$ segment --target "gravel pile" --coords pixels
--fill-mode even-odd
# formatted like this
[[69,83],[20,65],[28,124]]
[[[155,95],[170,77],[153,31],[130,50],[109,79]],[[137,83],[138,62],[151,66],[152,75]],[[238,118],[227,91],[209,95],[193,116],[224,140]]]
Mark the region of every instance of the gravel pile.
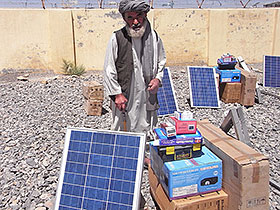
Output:
[[[94,80],[102,83],[103,79],[102,75],[97,73],[88,73],[82,77],[70,76],[55,76],[32,79],[32,73],[27,81],[19,81],[6,79],[11,75],[18,72],[10,70],[0,77],[0,204],[0,209],[30,209],[43,210],[52,209],[54,205],[56,189],[59,175],[65,135],[67,127],[82,127],[98,129],[110,129],[111,117],[108,98],[104,99],[102,116],[87,116],[83,107],[82,85],[84,81]],[[256,104],[252,107],[242,107],[245,117],[251,143],[256,150],[269,157],[270,161],[270,178],[280,184],[280,153],[278,140],[280,135],[280,105],[279,89],[264,88],[260,85],[260,90],[268,94],[262,94],[262,104]],[[172,67],[171,70],[178,103],[180,110],[191,110],[197,120],[208,119],[215,125],[220,126],[230,108],[241,106],[238,104],[226,104],[222,102],[220,109],[191,109],[189,103],[189,94],[186,67]],[[146,203],[146,209],[156,209],[155,204],[149,193],[148,171],[144,170],[142,189]],[[270,186],[270,209],[280,209],[280,192]],[[261,70],[256,72],[261,79]],[[229,132],[234,135],[233,128]]]

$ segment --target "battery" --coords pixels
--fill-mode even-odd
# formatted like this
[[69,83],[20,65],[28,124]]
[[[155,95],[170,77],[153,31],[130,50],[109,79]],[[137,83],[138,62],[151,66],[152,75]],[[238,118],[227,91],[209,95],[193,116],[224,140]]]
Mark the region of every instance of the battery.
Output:
[[201,156],[202,154],[201,150],[202,146],[201,142],[196,144],[179,145],[173,146],[159,146],[158,149],[158,153],[161,158],[162,158],[163,162],[167,162],[171,161],[188,159]]

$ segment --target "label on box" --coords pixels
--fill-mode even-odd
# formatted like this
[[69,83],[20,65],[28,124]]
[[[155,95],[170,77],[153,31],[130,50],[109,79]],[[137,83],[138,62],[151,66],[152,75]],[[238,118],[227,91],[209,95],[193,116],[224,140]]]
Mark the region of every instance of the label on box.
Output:
[[176,197],[178,197],[182,195],[183,194],[196,194],[198,192],[197,187],[198,189],[198,185],[196,184],[191,185],[182,187],[173,188],[173,195]]
[[266,198],[264,197],[260,197],[258,198],[254,198],[246,201],[247,203],[247,208],[250,208],[255,207],[261,205],[265,205],[266,203]]
[[167,147],[166,150],[166,154],[169,155],[174,154],[175,150],[175,148],[173,147]]
[[231,78],[221,78],[221,82],[225,82],[223,83],[227,82],[231,82]]

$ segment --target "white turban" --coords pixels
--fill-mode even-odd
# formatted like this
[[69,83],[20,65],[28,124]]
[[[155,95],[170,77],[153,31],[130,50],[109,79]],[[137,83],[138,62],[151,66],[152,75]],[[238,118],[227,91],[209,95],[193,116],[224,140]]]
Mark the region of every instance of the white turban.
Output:
[[149,4],[142,0],[121,0],[119,6],[119,12],[122,14],[126,13],[124,12],[129,12],[133,11],[138,12],[145,12],[145,13],[149,12],[150,8]]

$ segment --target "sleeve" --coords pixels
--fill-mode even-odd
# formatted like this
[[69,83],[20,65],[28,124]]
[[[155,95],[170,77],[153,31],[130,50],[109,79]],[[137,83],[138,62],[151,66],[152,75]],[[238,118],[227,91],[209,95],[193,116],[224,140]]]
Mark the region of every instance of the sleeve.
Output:
[[111,37],[107,46],[104,63],[104,87],[107,93],[110,97],[122,93],[121,88],[117,80],[117,71],[116,69],[115,62],[117,58],[118,49],[116,37],[115,33],[113,33],[113,34]]
[[166,56],[163,44],[161,39],[160,38],[159,36],[158,38],[157,47],[158,53],[157,51],[158,55],[157,66],[158,70],[157,68],[157,73],[155,77],[156,78],[160,80],[161,83],[163,76],[163,74],[166,62]]

